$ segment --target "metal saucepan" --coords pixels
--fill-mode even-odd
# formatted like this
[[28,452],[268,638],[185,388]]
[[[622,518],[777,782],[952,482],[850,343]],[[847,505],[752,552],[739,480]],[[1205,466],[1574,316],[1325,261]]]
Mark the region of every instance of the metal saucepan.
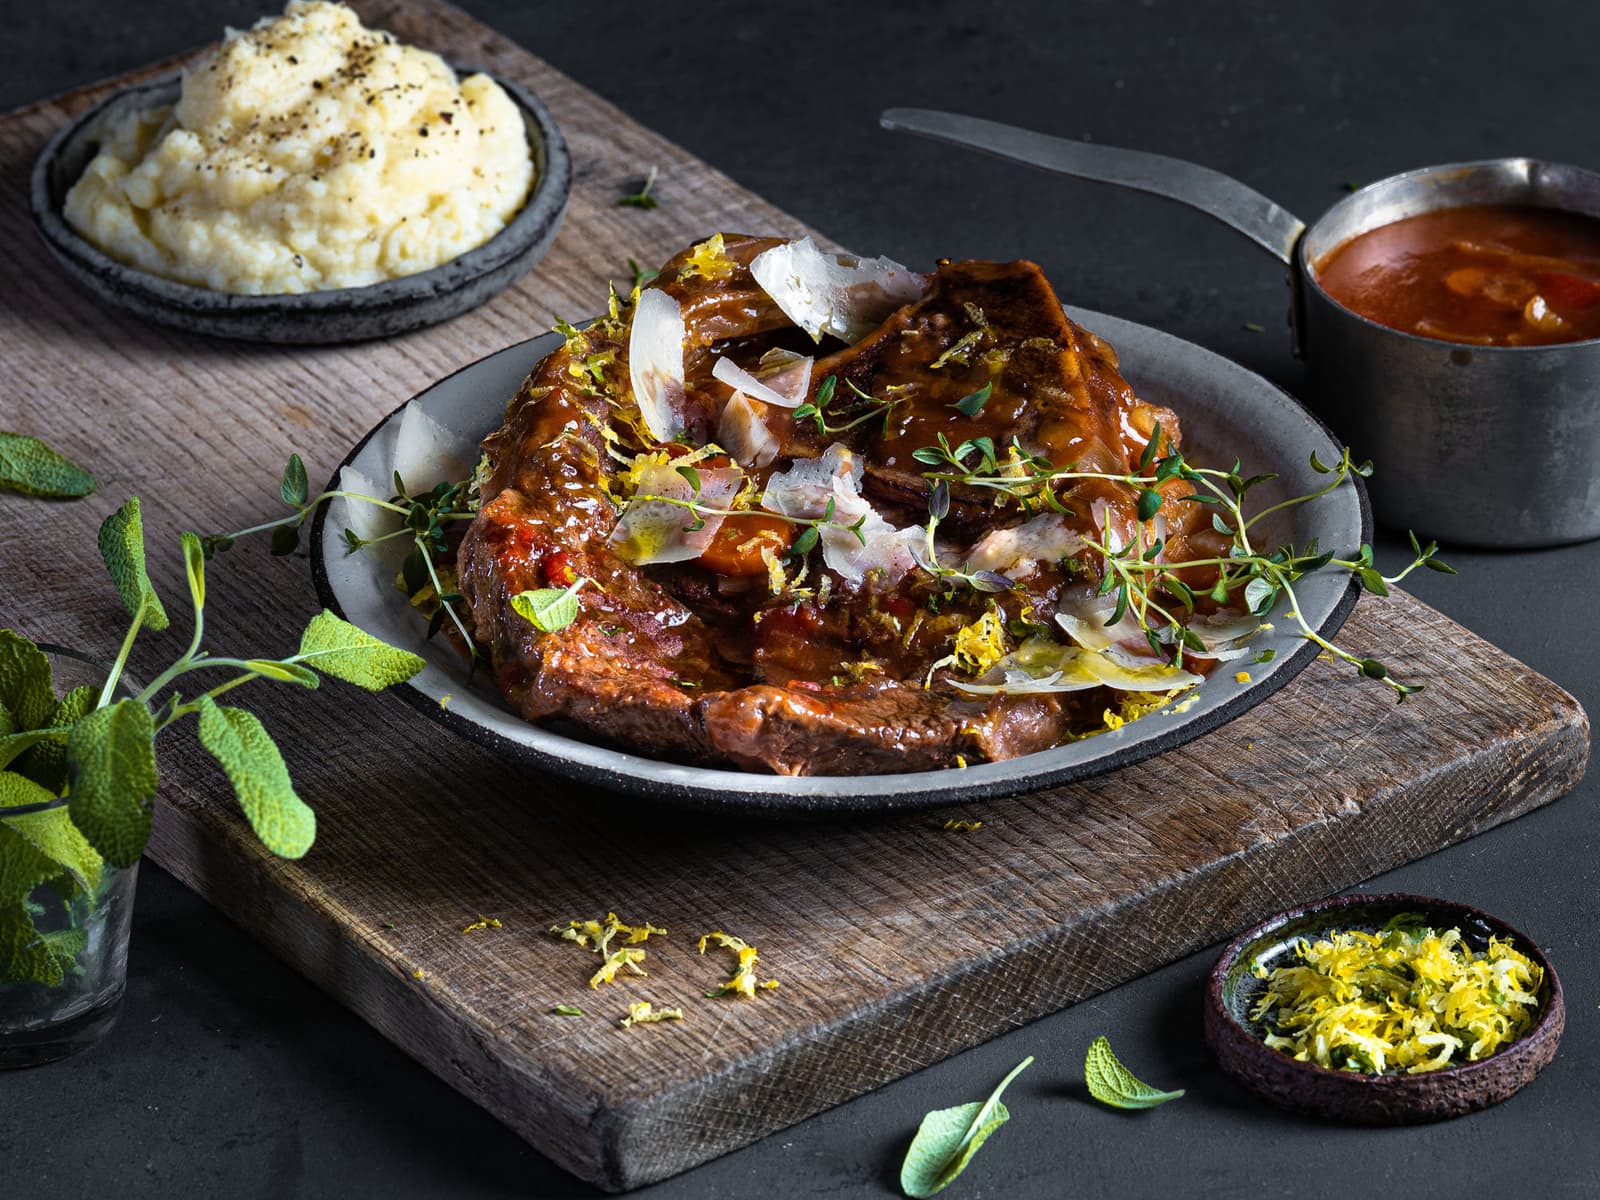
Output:
[[884,128],[914,133],[1064,174],[1150,192],[1199,209],[1267,248],[1289,268],[1295,352],[1308,360],[1313,404],[1359,455],[1372,456],[1378,469],[1368,484],[1375,510],[1385,522],[1453,543],[1498,547],[1549,546],[1600,537],[1600,347],[1600,339],[1534,347],[1483,347],[1434,339],[1381,326],[1336,302],[1319,284],[1314,266],[1331,250],[1361,233],[1425,211],[1474,204],[1547,207],[1600,217],[1600,173],[1518,157],[1422,168],[1366,185],[1336,204],[1310,227],[1260,193],[1215,170],[1168,157],[1064,139],[956,114],[896,108],[881,115]]

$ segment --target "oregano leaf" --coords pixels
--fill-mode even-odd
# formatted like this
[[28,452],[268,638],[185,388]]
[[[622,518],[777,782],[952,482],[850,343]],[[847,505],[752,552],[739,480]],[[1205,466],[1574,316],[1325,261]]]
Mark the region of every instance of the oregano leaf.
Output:
[[280,495],[285,504],[298,509],[306,504],[309,493],[309,485],[306,469],[298,453],[291,453],[280,482]]
[[1114,1055],[1106,1037],[1095,1038],[1088,1050],[1085,1063],[1085,1079],[1090,1095],[1108,1106],[1124,1109],[1148,1109],[1185,1095],[1183,1090],[1161,1091],[1137,1079]]
[[284,858],[300,858],[315,841],[315,814],[295,793],[280,750],[258,718],[243,709],[219,705],[210,696],[201,696],[198,730],[199,742],[219,761],[249,822],[264,846]]
[[90,713],[74,725],[66,747],[71,819],[105,860],[121,868],[137,863],[150,833],[152,801],[159,781],[153,746],[154,729],[149,709],[134,699],[125,699]]
[[14,727],[19,731],[36,729],[44,725],[55,704],[49,659],[33,642],[9,629],[0,631],[0,702],[11,716]]
[[51,498],[78,498],[93,492],[97,484],[92,474],[34,437],[0,430],[0,490],[7,490],[31,496]]
[[410,652],[389,645],[325,609],[310,621],[303,633],[296,660],[306,662],[320,672],[375,692],[410,679],[427,665],[422,658]]
[[[42,726],[39,739],[18,757],[15,769],[56,795],[64,792],[67,783],[66,762],[67,731],[80,719],[95,708],[100,689],[86,685],[73,689],[63,697]],[[4,745],[0,743],[0,766],[4,766],[8,758]],[[54,729],[62,732],[45,732]]]
[[125,606],[130,613],[139,616],[143,627],[155,631],[165,630],[170,622],[147,574],[140,502],[137,497],[131,497],[101,524],[98,540],[99,549]]

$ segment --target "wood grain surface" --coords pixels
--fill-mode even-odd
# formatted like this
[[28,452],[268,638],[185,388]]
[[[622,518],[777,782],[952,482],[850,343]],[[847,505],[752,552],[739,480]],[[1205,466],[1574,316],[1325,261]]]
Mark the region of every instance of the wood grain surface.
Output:
[[[332,682],[316,693],[262,684],[247,699],[282,744],[300,793],[319,813],[318,844],[294,864],[265,856],[235,810],[222,775],[184,733],[163,740],[164,789],[150,854],[426,1065],[572,1172],[614,1190],[667,1176],[1217,940],[1285,904],[1325,895],[1523,813],[1570,790],[1588,760],[1588,719],[1568,694],[1415,599],[1360,603],[1343,636],[1429,689],[1408,705],[1320,661],[1265,705],[1189,747],[1095,781],[962,810],[984,826],[964,835],[940,827],[953,810],[873,820],[777,824],[665,811],[515,768],[446,733],[394,697],[369,697]],[[493,350],[596,308],[631,256],[648,264],[717,229],[798,235],[802,226],[455,9],[426,0],[358,4],[369,20],[458,61],[480,63],[530,86],[552,109],[572,148],[576,180],[565,228],[551,255],[513,290],[449,325],[379,344],[297,350],[209,342],[154,328],[104,308],[66,283],[29,227],[26,176],[43,141],[102,87],[0,118],[0,229],[10,258],[0,298],[1,427],[40,436],[99,474],[100,492],[70,505],[0,497],[0,624],[111,656],[126,622],[94,551],[97,524],[131,492],[143,497],[154,579],[172,604],[185,594],[176,534],[242,528],[278,513],[277,471],[295,449],[319,481],[376,420],[421,387]],[[228,652],[287,653],[316,604],[304,557],[277,561],[247,542],[212,565],[207,642]],[[591,992],[592,956],[547,934],[550,924],[609,911],[670,930],[646,944],[648,976]],[[703,997],[727,975],[728,954],[697,955],[693,939],[715,928],[748,938],[781,988],[749,1000]],[[142,639],[132,670],[147,677],[180,652],[189,631],[180,617],[168,633]],[[686,1021],[624,1030],[617,1022],[633,999],[685,1007]],[[660,169],[658,210],[616,207],[652,164]],[[581,1004],[585,1018],[548,1015],[556,1003]],[[501,926],[462,932],[482,914]]]

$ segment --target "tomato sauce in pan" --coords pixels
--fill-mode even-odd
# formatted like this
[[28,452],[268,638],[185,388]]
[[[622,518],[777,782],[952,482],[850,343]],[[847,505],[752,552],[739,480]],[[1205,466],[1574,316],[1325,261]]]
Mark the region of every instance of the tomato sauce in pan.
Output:
[[1465,206],[1422,213],[1368,231],[1337,246],[1313,265],[1318,282],[1335,300],[1364,317],[1394,329],[1453,342],[1500,346],[1545,345],[1600,337],[1600,219],[1553,209],[1506,206]]

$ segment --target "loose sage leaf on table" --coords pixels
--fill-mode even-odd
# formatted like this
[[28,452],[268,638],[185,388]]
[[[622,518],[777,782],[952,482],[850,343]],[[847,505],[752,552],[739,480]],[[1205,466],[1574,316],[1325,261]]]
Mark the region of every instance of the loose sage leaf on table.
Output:
[[1110,1106],[1125,1109],[1148,1109],[1185,1095],[1183,1090],[1162,1091],[1140,1081],[1115,1057],[1106,1038],[1102,1036],[1095,1039],[1088,1049],[1085,1065],[1085,1080],[1092,1097]]
[[900,1176],[901,1187],[907,1196],[918,1198],[932,1196],[947,1186],[958,1177],[991,1134],[1009,1119],[1009,1112],[1000,1100],[1001,1094],[1014,1078],[1035,1060],[1030,1055],[1006,1076],[986,1100],[930,1112],[923,1119],[907,1153]]
[[147,574],[140,502],[137,497],[132,497],[106,519],[100,529],[98,543],[100,551],[124,604],[130,613],[140,618],[143,627],[155,631],[167,629],[169,620]]
[[298,658],[326,674],[375,692],[410,679],[426,665],[425,660],[410,652],[389,645],[325,609],[309,623],[302,636]]
[[74,726],[68,740],[69,811],[73,822],[106,860],[119,867],[128,867],[137,861],[148,839],[151,823],[151,804],[159,781],[153,747],[154,728],[149,710],[136,700],[126,699],[91,712]]
[[[14,769],[41,785],[53,794],[60,794],[67,786],[66,753],[68,732],[77,721],[94,709],[100,689],[86,685],[74,689],[62,697],[39,731],[40,739],[17,758]],[[5,767],[7,757],[4,740],[0,740],[0,767]]]
[[8,490],[31,496],[54,498],[78,498],[90,493],[96,488],[96,480],[92,474],[33,437],[0,431],[0,490]]
[[43,725],[56,703],[52,685],[52,672],[48,658],[28,639],[10,630],[0,630],[0,702],[9,713],[14,731],[35,730]]
[[257,717],[242,709],[219,705],[208,696],[201,696],[198,734],[201,743],[220,763],[250,824],[266,848],[284,858],[301,858],[310,847],[315,837],[315,814],[295,793],[280,750]]

